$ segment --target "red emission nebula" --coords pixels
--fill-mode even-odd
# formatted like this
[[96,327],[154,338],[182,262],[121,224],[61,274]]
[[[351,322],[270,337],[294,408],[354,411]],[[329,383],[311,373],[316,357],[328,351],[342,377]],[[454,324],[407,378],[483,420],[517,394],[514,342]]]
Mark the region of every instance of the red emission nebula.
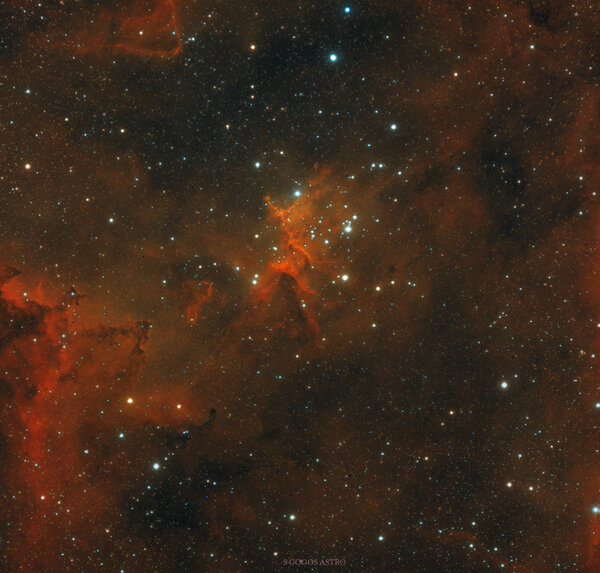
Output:
[[257,573],[285,571],[446,572],[600,572],[600,204],[600,9],[595,2],[546,0],[290,2],[193,0],[6,0],[0,11],[0,572]]
[[181,41],[175,0],[145,0],[127,3],[123,6],[118,3],[111,7],[100,7],[93,17],[92,26],[84,26],[76,36],[76,51],[81,54],[107,52],[117,54],[130,54],[140,57],[157,57],[172,58],[181,52]]

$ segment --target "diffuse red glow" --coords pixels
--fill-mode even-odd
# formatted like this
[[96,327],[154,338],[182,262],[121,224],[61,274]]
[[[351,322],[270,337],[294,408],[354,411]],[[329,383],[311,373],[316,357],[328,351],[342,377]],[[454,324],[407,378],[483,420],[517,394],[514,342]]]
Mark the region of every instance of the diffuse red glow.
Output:
[[322,345],[321,330],[318,320],[318,292],[311,282],[321,285],[324,278],[328,281],[335,268],[335,252],[345,213],[341,199],[343,186],[336,182],[329,170],[319,168],[309,181],[309,192],[301,196],[287,208],[279,208],[268,195],[265,199],[270,217],[275,223],[279,242],[276,258],[269,263],[257,287],[252,293],[248,302],[255,308],[270,308],[283,300],[287,313],[281,313],[285,318],[276,321],[272,326],[279,329],[286,325],[294,324],[293,335],[311,341],[318,346]]
[[267,272],[261,281],[262,285],[253,292],[248,302],[254,310],[258,311],[260,316],[267,316],[270,320],[270,327],[276,330],[287,328],[292,338],[299,338],[305,341],[314,340],[320,331],[315,315],[309,307],[309,303],[314,299],[315,293],[308,285],[304,277],[293,264],[286,261],[278,264],[270,263]]
[[591,519],[589,526],[588,549],[588,570],[592,573],[600,571],[600,520],[596,514]]
[[303,237],[306,233],[306,229],[301,227],[300,232],[297,227],[304,221],[292,220],[297,206],[296,203],[286,209],[277,208],[272,202],[269,196],[265,197],[271,216],[280,223],[280,228],[283,236],[282,240],[285,252],[289,254],[294,266],[300,269],[313,264],[312,260],[303,241]]
[[191,323],[197,322],[201,308],[211,297],[213,293],[213,285],[207,281],[195,281],[189,280],[184,282],[180,290],[180,297],[185,307],[184,313],[186,322]]
[[[23,564],[23,555],[30,555],[32,570],[57,570],[58,565],[49,561],[37,562],[35,556],[57,554],[50,547],[43,547],[53,539],[49,532],[53,527],[75,535],[89,517],[112,512],[115,504],[109,489],[87,466],[86,456],[93,443],[94,428],[113,423],[120,417],[113,399],[136,382],[143,359],[147,325],[135,324],[112,327],[100,326],[90,329],[84,328],[76,313],[79,297],[73,289],[59,304],[43,299],[36,302],[22,292],[20,298],[7,281],[17,273],[4,272],[0,300],[0,360],[3,364],[2,391],[7,398],[2,415],[2,428],[13,446],[9,488],[28,506],[24,512],[10,516],[17,534],[9,550],[16,563]],[[88,411],[90,399],[104,404],[104,409],[91,415]],[[33,555],[28,549],[32,542],[45,548]],[[72,514],[69,508],[75,506],[81,510]],[[82,427],[82,415],[86,421]]]
[[269,262],[265,274],[261,277],[260,286],[251,293],[249,304],[255,308],[266,308],[274,306],[277,300],[283,302],[286,312],[281,313],[282,317],[271,326],[277,329],[291,326],[291,336],[319,343],[320,328],[317,320],[315,308],[316,291],[309,285],[309,277],[312,270],[316,268],[320,270],[328,266],[327,260],[311,246],[308,238],[310,225],[315,216],[315,203],[310,198],[300,199],[289,207],[284,209],[276,206],[268,195],[265,199],[271,218],[277,222],[279,235],[279,255],[276,261]]
[[175,0],[144,0],[140,2],[128,2],[124,8],[109,10],[102,7],[93,23],[91,32],[83,34],[78,40],[77,51],[83,54],[101,52],[124,53],[142,57],[150,57],[173,58],[181,52],[182,47]]

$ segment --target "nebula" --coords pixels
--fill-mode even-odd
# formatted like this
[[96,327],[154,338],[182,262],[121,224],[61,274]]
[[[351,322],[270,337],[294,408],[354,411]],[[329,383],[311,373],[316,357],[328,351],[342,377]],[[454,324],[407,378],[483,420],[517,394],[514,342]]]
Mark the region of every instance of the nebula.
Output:
[[110,8],[100,8],[89,27],[77,38],[76,51],[81,54],[105,52],[117,54],[129,54],[140,57],[150,57],[171,58],[177,56],[181,51],[181,39],[177,16],[177,9],[174,0],[149,0],[141,2],[132,2]]
[[289,562],[329,561],[332,569],[373,572],[570,571],[600,572],[600,474],[597,470],[600,397],[596,371],[600,349],[599,182],[600,12],[593,3],[513,0],[470,2],[218,2],[179,0],[44,2],[9,0],[0,4],[0,96],[2,100],[0,172],[0,570],[42,572],[263,572],[289,569]]

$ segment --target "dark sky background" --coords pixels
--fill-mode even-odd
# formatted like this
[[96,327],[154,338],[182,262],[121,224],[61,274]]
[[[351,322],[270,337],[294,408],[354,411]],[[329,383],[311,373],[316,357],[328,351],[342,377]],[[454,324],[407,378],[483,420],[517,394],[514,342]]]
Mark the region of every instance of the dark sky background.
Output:
[[[0,14],[0,571],[146,573],[308,571],[364,571],[369,572],[600,571],[600,391],[597,371],[600,349],[600,205],[600,7],[593,1],[284,1],[170,0],[53,1],[3,0]],[[289,565],[289,559],[317,559],[318,565]],[[344,565],[323,565],[321,559],[343,559]]]

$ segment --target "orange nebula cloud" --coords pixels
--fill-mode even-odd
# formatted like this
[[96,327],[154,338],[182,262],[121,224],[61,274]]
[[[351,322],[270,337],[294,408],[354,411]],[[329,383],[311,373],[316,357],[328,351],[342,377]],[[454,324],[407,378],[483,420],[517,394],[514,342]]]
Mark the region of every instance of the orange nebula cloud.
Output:
[[78,42],[78,49],[79,53],[102,52],[125,53],[143,57],[159,57],[170,58],[178,55],[181,51],[182,47],[175,0],[144,0],[140,2],[128,2],[124,8],[109,10],[104,8],[100,10],[94,22],[92,31],[83,35]]
[[315,188],[313,196],[302,197],[288,208],[278,208],[269,197],[265,198],[272,219],[276,222],[279,235],[278,255],[276,260],[269,262],[265,273],[261,278],[259,287],[251,294],[248,305],[258,311],[261,316],[269,316],[273,320],[269,327],[279,330],[286,327],[292,338],[307,341],[316,341],[320,331],[315,307],[317,295],[315,289],[311,287],[309,281],[311,273],[324,271],[329,267],[328,254],[314,244],[310,236],[310,230],[323,220],[319,203],[315,200],[321,195],[319,190]]
[[589,527],[588,556],[588,571],[595,572],[600,570],[600,520],[596,514],[591,520]]
[[[10,550],[17,563],[27,552],[31,538],[40,544],[51,538],[48,531],[55,529],[74,531],[86,526],[85,516],[111,513],[114,502],[104,483],[106,477],[99,481],[87,467],[86,455],[94,445],[93,435],[106,423],[124,422],[113,396],[135,385],[144,356],[143,346],[146,340],[148,325],[142,323],[114,327],[100,326],[90,329],[83,328],[77,316],[79,296],[74,290],[57,305],[48,300],[34,301],[23,294],[18,300],[7,283],[16,276],[16,271],[8,269],[0,273],[0,360],[3,365],[3,375],[0,381],[0,391],[5,398],[2,416],[2,430],[15,447],[10,449],[12,459],[9,487],[27,506],[27,511],[10,516],[21,535],[16,536]],[[96,400],[103,405],[100,411],[87,412],[85,425],[77,412],[88,411],[86,404]],[[73,503],[84,507],[76,517],[68,509]],[[32,562],[33,570],[44,570],[50,563]],[[36,555],[53,554],[49,546],[47,550]]]
[[258,289],[253,293],[249,302],[258,315],[270,317],[270,327],[275,330],[287,329],[291,337],[302,339],[306,343],[318,335],[320,330],[315,316],[309,307],[309,303],[313,298],[315,293],[308,285],[303,275],[293,263],[285,262],[278,264],[270,264],[268,271],[262,282],[263,286]]
[[302,267],[306,265],[312,265],[312,260],[307,250],[306,243],[303,244],[303,236],[307,230],[302,228],[298,229],[299,223],[304,222],[302,217],[294,219],[295,212],[297,205],[295,204],[286,209],[280,209],[273,204],[269,196],[265,198],[272,215],[280,224],[281,231],[283,235],[283,241],[285,252],[289,254],[294,261],[295,266]]
[[197,322],[200,309],[211,297],[213,292],[213,285],[206,281],[197,282],[190,280],[184,282],[180,290],[180,296],[185,306],[185,321],[192,323]]

